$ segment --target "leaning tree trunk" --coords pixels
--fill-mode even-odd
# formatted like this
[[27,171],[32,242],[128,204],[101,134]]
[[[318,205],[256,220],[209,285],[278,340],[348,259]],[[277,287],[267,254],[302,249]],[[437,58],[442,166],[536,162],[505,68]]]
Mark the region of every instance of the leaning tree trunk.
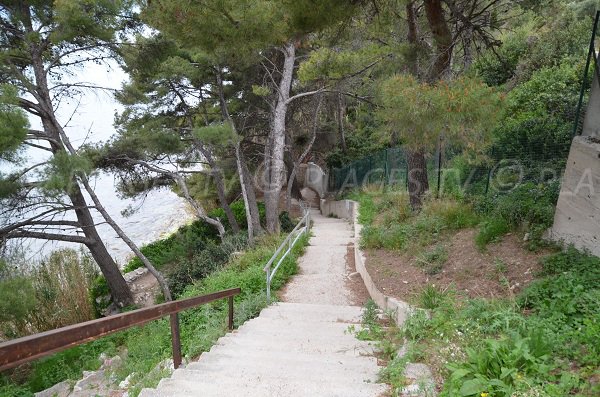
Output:
[[[166,301],[172,301],[172,296],[166,280],[162,275],[152,264],[148,258],[143,254],[139,248],[126,234],[108,213],[91,186],[87,177],[84,173],[80,173],[79,178],[85,189],[94,203],[96,210],[101,214],[104,219],[142,262],[143,264],[156,279],[162,291]],[[68,151],[73,156],[77,154],[76,149],[72,146],[68,137],[56,118],[52,116],[52,122],[54,127],[58,133],[64,145]]]
[[71,191],[68,195],[75,209],[76,216],[85,236],[93,242],[86,245],[106,280],[114,302],[119,306],[124,307],[133,303],[133,297],[129,288],[122,274],[114,260],[103,243],[96,229],[95,224],[84,197],[76,181],[74,179]]
[[269,233],[278,233],[280,228],[279,219],[279,207],[280,195],[283,184],[286,114],[289,100],[295,61],[295,43],[291,40],[283,47],[284,61],[281,78],[278,89],[278,96],[274,110],[272,119],[270,156],[264,160],[270,164],[267,168],[269,175],[267,176],[268,184],[265,194],[265,200],[267,231]]
[[407,153],[408,188],[410,203],[412,209],[416,211],[420,210],[422,206],[422,196],[428,191],[429,187],[426,162],[423,149],[410,149]]
[[[117,305],[123,307],[133,303],[133,297],[129,288],[115,261],[109,253],[98,233],[88,206],[75,177],[73,177],[67,195],[72,202],[77,219],[85,236],[92,242],[86,245],[105,278],[113,299]],[[61,127],[56,119],[54,107],[51,98],[40,48],[32,45],[31,52],[31,58],[35,79],[39,105],[45,112],[39,115],[45,132],[52,137],[50,144],[53,156],[65,150],[64,143],[61,138]]]

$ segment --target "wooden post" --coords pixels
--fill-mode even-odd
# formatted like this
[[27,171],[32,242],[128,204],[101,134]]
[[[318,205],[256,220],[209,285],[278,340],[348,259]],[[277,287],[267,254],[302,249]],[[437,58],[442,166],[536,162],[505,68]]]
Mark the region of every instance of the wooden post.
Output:
[[182,362],[181,345],[180,335],[178,314],[176,313],[170,315],[171,336],[172,340],[173,360],[175,369],[179,368]]
[[234,296],[230,296],[228,299],[229,313],[228,322],[228,326],[229,330],[233,330],[234,326],[233,317],[234,313],[234,309],[233,302],[234,304],[233,297]]

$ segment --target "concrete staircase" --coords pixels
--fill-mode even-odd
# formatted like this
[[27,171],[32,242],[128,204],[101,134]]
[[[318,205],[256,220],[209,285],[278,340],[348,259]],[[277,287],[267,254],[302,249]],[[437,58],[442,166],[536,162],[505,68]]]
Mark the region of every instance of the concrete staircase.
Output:
[[221,338],[210,351],[201,355],[199,361],[191,363],[185,368],[176,370],[170,378],[162,380],[156,389],[144,389],[139,397],[205,396],[224,397],[237,396],[275,396],[298,397],[303,396],[352,397],[381,396],[387,389],[386,385],[376,384],[379,367],[370,344],[356,339],[347,329],[351,324],[359,328],[361,307],[289,303],[280,303],[263,310],[260,316],[246,323],[236,331]]
[[389,394],[387,385],[376,383],[379,369],[371,344],[356,339],[348,330],[351,325],[359,330],[362,308],[350,305],[352,292],[348,290],[345,282],[348,272],[345,259],[348,243],[352,242],[354,235],[350,225],[343,220],[324,217],[313,209],[313,236],[304,256],[299,261],[299,273],[287,286],[283,296],[285,302],[272,305],[262,311],[260,316],[247,322],[237,330],[219,339],[209,352],[202,354],[199,360],[175,371],[171,378],[163,379],[156,389],[143,389],[140,397],[190,397],[194,396],[213,397],[250,396],[271,397],[377,397]]

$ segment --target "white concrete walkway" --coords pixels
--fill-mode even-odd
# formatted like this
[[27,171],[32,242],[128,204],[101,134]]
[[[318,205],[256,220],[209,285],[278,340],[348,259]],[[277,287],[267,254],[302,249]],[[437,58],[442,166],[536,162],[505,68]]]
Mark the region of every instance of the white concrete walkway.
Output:
[[376,383],[379,368],[369,343],[359,341],[347,330],[350,325],[360,326],[361,308],[347,305],[351,300],[351,291],[346,288],[346,262],[347,244],[352,241],[352,230],[346,221],[324,217],[313,211],[313,236],[305,254],[300,261],[300,274],[294,277],[285,289],[282,303],[274,304],[262,311],[259,317],[247,322],[236,331],[220,339],[212,349],[186,368],[176,370],[171,378],[162,380],[157,389],[143,389],[140,397],[229,396],[292,397],[378,397],[387,393],[387,385]]

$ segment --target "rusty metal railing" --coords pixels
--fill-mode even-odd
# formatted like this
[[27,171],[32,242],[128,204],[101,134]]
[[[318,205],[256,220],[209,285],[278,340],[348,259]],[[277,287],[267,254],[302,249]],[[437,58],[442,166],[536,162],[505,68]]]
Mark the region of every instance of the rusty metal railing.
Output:
[[241,293],[240,287],[210,294],[161,304],[150,307],[77,324],[12,340],[0,344],[0,372],[48,355],[88,342],[98,339],[107,335],[149,322],[170,315],[174,366],[178,368],[182,362],[178,312],[228,297],[228,328],[233,330],[233,297]]

